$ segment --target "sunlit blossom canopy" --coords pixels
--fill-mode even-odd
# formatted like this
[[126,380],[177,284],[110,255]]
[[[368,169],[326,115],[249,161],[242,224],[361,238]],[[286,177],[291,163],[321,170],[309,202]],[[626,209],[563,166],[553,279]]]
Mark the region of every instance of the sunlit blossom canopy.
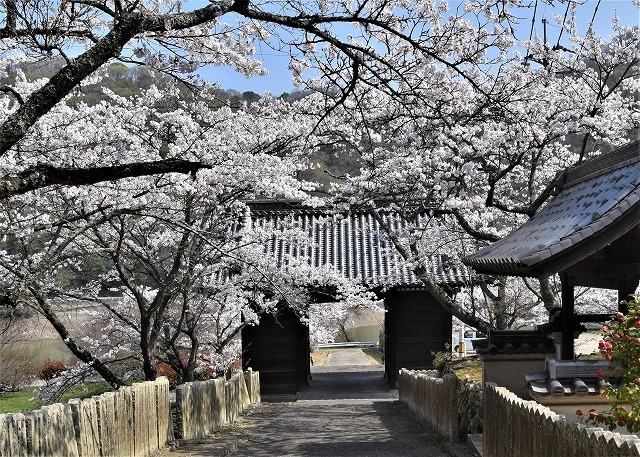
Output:
[[556,196],[527,222],[502,239],[464,259],[464,263],[480,272],[535,277],[544,277],[580,264],[591,263],[590,274],[598,272],[595,263],[600,263],[598,278],[582,279],[592,284],[581,284],[609,288],[606,284],[597,285],[609,272],[613,277],[619,273],[639,275],[637,252],[633,252],[640,239],[640,141],[636,140],[608,153],[566,170],[558,176]]
[[[313,267],[328,267],[348,279],[354,280],[369,286],[422,286],[420,280],[412,273],[411,268],[388,240],[385,232],[371,214],[355,211],[337,214],[322,208],[311,208],[302,206],[294,202],[263,202],[251,202],[250,222],[254,228],[294,226],[309,235],[309,241],[304,243],[296,242],[274,235],[268,243],[267,252],[274,256],[277,264],[282,265],[291,260],[307,262]],[[427,269],[440,285],[454,287],[470,283],[470,274],[466,267],[446,254],[434,254],[426,259]],[[383,214],[386,223],[395,230],[402,229],[405,223],[401,218],[391,213]],[[418,224],[426,224],[429,218],[427,214]]]

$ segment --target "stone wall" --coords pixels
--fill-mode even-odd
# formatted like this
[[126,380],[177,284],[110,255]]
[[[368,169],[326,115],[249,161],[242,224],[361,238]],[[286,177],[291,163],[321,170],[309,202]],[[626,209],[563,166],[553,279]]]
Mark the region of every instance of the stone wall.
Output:
[[160,378],[156,381],[139,383],[91,398],[80,400],[71,400],[68,405],[58,404],[46,406],[39,410],[23,414],[0,414],[0,455],[8,457],[21,456],[62,455],[76,457],[107,455],[148,456],[166,445],[172,436],[169,403],[169,384],[167,378]]
[[623,435],[580,423],[567,422],[566,418],[533,401],[525,401],[505,388],[489,383],[485,387],[483,422],[484,428],[483,457],[536,457],[629,456],[640,456],[640,439],[635,435]]
[[183,439],[196,439],[201,438],[230,423],[251,404],[260,402],[260,390],[259,373],[249,370],[245,372],[235,374],[230,380],[218,379],[206,381],[185,383],[176,387],[176,404],[175,425],[176,437]]
[[459,438],[458,425],[457,388],[457,379],[455,375],[449,373],[442,378],[433,377],[433,372],[415,371],[401,369],[398,381],[399,399],[407,403],[410,409],[419,417],[437,430],[439,434],[453,443],[457,443]]

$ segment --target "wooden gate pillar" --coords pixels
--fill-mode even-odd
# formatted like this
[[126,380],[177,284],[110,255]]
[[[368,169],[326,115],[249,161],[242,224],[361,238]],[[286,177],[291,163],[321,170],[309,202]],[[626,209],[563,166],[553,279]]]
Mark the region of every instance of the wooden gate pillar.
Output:
[[302,324],[299,317],[288,308],[282,308],[276,316],[270,314],[262,315],[258,325],[245,327],[242,331],[242,352],[243,369],[250,367],[255,371],[260,371],[261,394],[293,394],[303,390],[307,384],[310,371],[309,334],[308,327]]
[[387,311],[385,315],[385,371],[390,388],[397,388],[398,372],[401,368],[412,369],[434,369],[432,352],[444,351],[447,343],[451,344],[452,334],[452,316],[427,291],[413,288],[399,289],[392,290],[385,294],[385,306]]

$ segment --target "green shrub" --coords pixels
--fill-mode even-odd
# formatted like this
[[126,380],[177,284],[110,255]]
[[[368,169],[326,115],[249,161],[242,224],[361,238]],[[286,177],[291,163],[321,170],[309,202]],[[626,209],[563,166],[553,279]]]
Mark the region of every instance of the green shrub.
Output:
[[[618,313],[614,319],[602,327],[603,339],[599,344],[599,348],[604,359],[610,361],[611,367],[607,373],[598,372],[599,376],[610,380],[611,384],[606,384],[602,391],[606,397],[613,400],[611,408],[607,411],[599,413],[593,409],[588,412],[587,421],[597,424],[603,424],[612,430],[618,427],[625,427],[634,434],[640,431],[640,303],[637,297],[633,297],[628,303],[628,311],[626,315]],[[577,411],[577,415],[582,415],[582,411]]]
[[441,376],[445,373],[445,370],[448,364],[452,362],[454,359],[453,353],[451,351],[451,346],[448,342],[445,346],[445,351],[431,352],[431,354],[433,357],[433,363],[434,367],[438,370],[438,375]]

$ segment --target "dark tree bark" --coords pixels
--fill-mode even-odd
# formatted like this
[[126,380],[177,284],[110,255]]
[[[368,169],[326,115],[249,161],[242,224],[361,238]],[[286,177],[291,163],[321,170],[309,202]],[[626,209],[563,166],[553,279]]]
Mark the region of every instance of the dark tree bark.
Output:
[[16,174],[4,176],[0,181],[0,200],[41,188],[53,185],[87,185],[126,178],[165,173],[194,173],[201,169],[212,168],[208,164],[177,159],[167,159],[162,161],[140,162],[116,166],[88,168],[61,168],[48,165],[40,165]]
[[99,358],[94,356],[90,352],[79,346],[71,336],[65,325],[58,318],[56,314],[47,302],[45,298],[41,296],[36,291],[32,291],[38,303],[39,310],[51,324],[54,328],[70,351],[80,360],[90,366],[107,382],[115,389],[117,389],[124,385],[123,381],[110,370]]

